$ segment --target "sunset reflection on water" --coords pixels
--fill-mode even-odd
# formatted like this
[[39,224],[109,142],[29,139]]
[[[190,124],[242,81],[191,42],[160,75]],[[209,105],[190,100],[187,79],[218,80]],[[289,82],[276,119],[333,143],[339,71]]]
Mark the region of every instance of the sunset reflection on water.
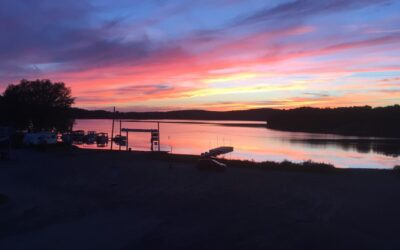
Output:
[[[260,124],[260,127],[225,126],[220,124],[232,123],[236,124],[240,122],[212,121],[190,121],[180,120],[181,123],[160,123],[160,135],[161,149],[179,154],[199,154],[217,146],[233,146],[235,151],[224,157],[232,159],[242,159],[258,161],[277,161],[288,160],[298,162],[308,160],[330,163],[338,167],[363,168],[390,168],[400,164],[399,151],[399,144],[387,145],[382,142],[371,140],[367,143],[356,143],[361,138],[348,136],[287,132],[271,130],[264,127],[265,122],[241,122],[247,124]],[[111,139],[112,120],[77,120],[73,130],[94,130],[98,132],[108,132]],[[144,133],[131,133],[129,137],[129,147],[133,150],[150,151],[150,134]],[[148,122],[134,123],[123,121],[122,128],[157,128],[157,124]],[[115,121],[114,135],[119,134],[120,121]],[[97,145],[78,145],[84,148],[97,148]],[[114,149],[119,150],[119,146],[114,144]],[[102,149],[110,149],[110,144]],[[352,143],[343,143],[350,140]],[[123,151],[127,148],[122,146]],[[170,122],[168,119],[163,122]]]

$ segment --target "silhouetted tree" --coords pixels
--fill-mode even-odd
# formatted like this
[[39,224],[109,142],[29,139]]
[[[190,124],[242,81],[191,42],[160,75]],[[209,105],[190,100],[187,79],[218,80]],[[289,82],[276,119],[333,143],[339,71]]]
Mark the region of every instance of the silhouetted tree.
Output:
[[70,114],[71,105],[74,103],[74,99],[71,95],[71,90],[66,87],[64,83],[60,82],[53,83],[49,80],[40,80],[30,81],[23,79],[18,85],[9,85],[5,91],[2,100],[5,119],[9,124],[22,129],[30,128],[36,131],[43,130],[50,130],[55,129],[59,131],[63,131],[69,129],[73,123]]

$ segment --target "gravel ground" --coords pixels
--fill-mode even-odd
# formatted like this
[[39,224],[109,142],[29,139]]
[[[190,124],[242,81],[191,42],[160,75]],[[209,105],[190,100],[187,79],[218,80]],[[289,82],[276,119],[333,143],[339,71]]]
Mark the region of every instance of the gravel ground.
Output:
[[308,173],[237,168],[228,168],[224,173],[202,172],[196,169],[194,160],[180,161],[161,160],[148,154],[83,150],[44,152],[28,150],[18,150],[13,152],[11,161],[0,162],[0,193],[4,199],[0,204],[0,249],[97,249],[317,249],[400,249],[398,233],[400,228],[400,175],[390,171],[371,170],[367,171],[350,170],[339,173]]

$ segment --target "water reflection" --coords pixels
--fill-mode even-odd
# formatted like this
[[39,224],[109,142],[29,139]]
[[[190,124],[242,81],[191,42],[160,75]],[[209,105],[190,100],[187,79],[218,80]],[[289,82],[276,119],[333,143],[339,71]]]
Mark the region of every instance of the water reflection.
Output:
[[[234,152],[227,155],[226,158],[243,159],[261,161],[277,161],[288,160],[297,162],[308,160],[330,163],[338,167],[365,168],[390,168],[400,164],[400,157],[399,141],[388,141],[375,138],[364,138],[334,135],[286,132],[267,129],[256,122],[254,126],[228,126],[220,125],[225,121],[218,121],[211,124],[207,121],[183,121],[179,123],[160,123],[160,134],[161,150],[181,154],[200,154],[214,147],[223,146],[234,146]],[[74,129],[87,131],[92,130],[111,134],[111,120],[77,120]],[[128,146],[134,150],[150,151],[150,133],[136,133],[128,136]],[[154,129],[156,125],[152,123],[130,123],[123,121],[122,128]],[[114,143],[114,150],[126,150],[126,145]],[[79,147],[88,148],[97,148],[97,145],[90,145],[84,144]],[[110,142],[106,145],[101,145],[103,149],[110,149]],[[116,129],[115,134],[119,134],[119,125]],[[242,122],[250,125],[253,122]],[[228,122],[232,124],[238,122]]]
[[[99,148],[108,148],[108,145],[110,144],[106,143],[96,143],[96,146]],[[92,145],[91,143],[90,145]]]
[[337,140],[331,139],[290,139],[290,142],[296,144],[310,145],[319,147],[323,148],[328,145],[332,145],[340,148],[347,151],[350,150],[354,150],[359,153],[363,153],[367,154],[371,152],[393,157],[400,157],[400,140],[392,139],[335,139]]

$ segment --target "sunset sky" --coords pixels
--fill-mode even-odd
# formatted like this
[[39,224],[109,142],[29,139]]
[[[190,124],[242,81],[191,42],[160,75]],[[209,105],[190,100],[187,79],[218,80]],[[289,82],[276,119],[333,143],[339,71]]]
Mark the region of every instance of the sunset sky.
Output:
[[140,1],[124,0],[116,1],[106,0],[76,1],[58,0],[0,0],[0,91],[4,90],[8,84],[17,83],[22,79],[48,79],[65,82],[71,88],[77,107],[93,109],[115,106],[119,109],[136,111],[192,109],[223,110],[257,108],[263,107],[288,108],[303,106],[327,107],[363,105],[382,106],[400,103],[400,1],[392,0],[292,0],[288,1],[242,0],[152,0]]

